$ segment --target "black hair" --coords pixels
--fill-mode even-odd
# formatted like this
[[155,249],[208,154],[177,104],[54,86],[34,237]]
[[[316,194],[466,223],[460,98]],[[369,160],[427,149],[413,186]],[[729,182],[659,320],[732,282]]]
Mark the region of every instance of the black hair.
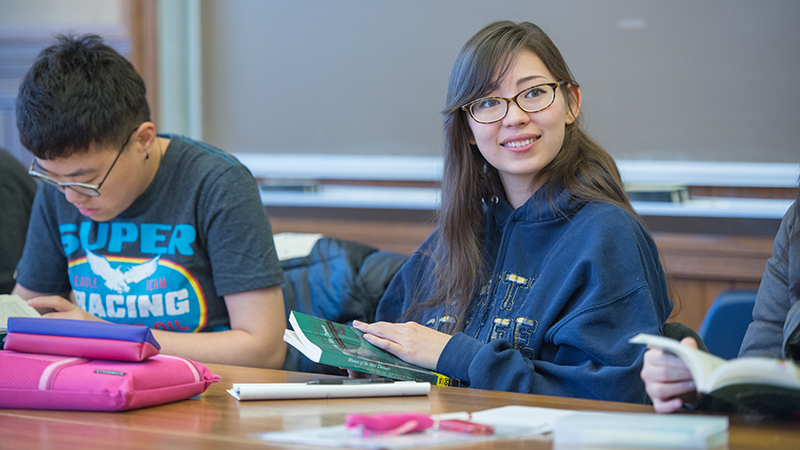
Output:
[[21,143],[38,158],[47,160],[88,151],[90,145],[119,147],[133,128],[150,119],[150,110],[145,96],[146,92],[144,82],[129,61],[103,42],[101,37],[89,34],[81,36],[59,35],[56,44],[42,50],[24,77],[19,89],[16,105],[16,117]]

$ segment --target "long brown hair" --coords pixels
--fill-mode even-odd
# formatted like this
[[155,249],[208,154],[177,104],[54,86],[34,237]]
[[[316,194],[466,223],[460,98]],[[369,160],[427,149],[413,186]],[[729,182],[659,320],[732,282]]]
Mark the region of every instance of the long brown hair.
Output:
[[[498,173],[482,156],[476,145],[470,144],[471,133],[468,115],[461,108],[464,104],[487,95],[499,87],[521,51],[528,50],[537,55],[557,80],[564,80],[574,87],[578,86],[560,52],[547,35],[536,24],[502,21],[489,24],[472,37],[463,47],[452,68],[444,112],[445,148],[441,207],[438,213],[438,238],[431,250],[436,266],[434,277],[434,294],[424,302],[418,302],[407,312],[406,317],[418,309],[446,305],[445,314],[458,318],[449,332],[457,331],[462,325],[470,300],[476,293],[478,281],[483,281],[492,268],[485,267],[482,251],[482,240],[484,225],[483,202],[506,195]],[[563,145],[554,160],[539,172],[538,178],[545,180],[541,189],[551,204],[562,189],[567,189],[578,199],[588,201],[596,200],[615,204],[637,217],[625,195],[619,172],[611,156],[582,130],[577,120],[566,126]],[[577,101],[571,89],[564,89],[570,111]]]

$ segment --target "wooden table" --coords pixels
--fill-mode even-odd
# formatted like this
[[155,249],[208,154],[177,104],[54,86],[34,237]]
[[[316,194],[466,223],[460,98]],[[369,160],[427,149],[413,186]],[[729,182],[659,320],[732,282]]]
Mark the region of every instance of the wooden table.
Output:
[[[0,410],[0,449],[75,449],[100,448],[112,450],[168,448],[228,449],[261,448],[308,448],[303,446],[273,444],[248,436],[253,433],[291,429],[300,429],[343,424],[346,414],[351,412],[370,413],[410,411],[434,414],[461,411],[476,411],[508,405],[519,405],[571,409],[641,412],[653,412],[651,407],[641,405],[583,400],[458,388],[433,388],[429,396],[388,398],[238,402],[226,392],[232,383],[269,382],[301,382],[319,377],[309,374],[209,364],[211,370],[222,377],[222,381],[213,385],[199,398],[166,405],[119,413],[21,410]],[[800,449],[800,423],[731,416],[730,449]],[[549,449],[553,446],[548,434],[524,440],[501,441],[476,445],[468,448]]]

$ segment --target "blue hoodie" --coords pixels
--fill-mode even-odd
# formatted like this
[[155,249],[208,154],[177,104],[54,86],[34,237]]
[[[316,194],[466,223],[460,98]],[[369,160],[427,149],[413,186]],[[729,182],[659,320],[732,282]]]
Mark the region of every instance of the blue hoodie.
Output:
[[[629,338],[641,332],[660,334],[672,308],[655,244],[647,232],[631,214],[615,205],[603,202],[582,202],[563,190],[552,204],[537,194],[516,211],[503,200],[494,199],[486,209],[484,251],[487,266],[492,268],[491,275],[477,288],[460,331],[452,336],[439,358],[436,371],[464,381],[474,388],[604,400],[647,403],[647,396],[639,375],[645,348],[627,343]],[[395,276],[379,304],[375,319],[390,322],[404,321],[403,313],[416,302],[429,298],[433,291],[430,280],[434,265],[428,250],[438,235],[436,230]],[[447,316],[443,307],[422,309],[412,319],[437,331],[457,318]]]

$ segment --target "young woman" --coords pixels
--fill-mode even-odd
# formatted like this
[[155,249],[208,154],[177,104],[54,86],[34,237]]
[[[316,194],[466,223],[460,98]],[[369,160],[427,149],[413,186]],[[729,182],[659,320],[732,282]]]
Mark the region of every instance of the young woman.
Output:
[[[749,325],[740,349],[739,356],[751,356],[800,360],[800,230],[800,189],[798,189],[797,199],[784,216],[774,242],[774,254],[768,261],[759,287],[753,312],[753,322]],[[732,406],[718,401],[710,401],[708,396],[699,403],[692,379],[687,367],[680,359],[656,349],[646,351],[641,376],[657,412],[674,412],[689,402],[695,408],[729,412]],[[691,338],[685,338],[681,343],[696,349],[698,344]],[[746,414],[751,411],[738,411]]]
[[459,379],[475,388],[644,403],[647,399],[639,374],[644,350],[628,343],[628,338],[640,332],[659,333],[672,309],[656,247],[627,201],[617,168],[611,157],[581,130],[578,124],[582,93],[557,48],[541,29],[530,23],[495,22],[482,29],[465,44],[451,71],[444,122],[446,142],[439,226],[394,278],[378,307],[376,324],[355,323],[370,342],[411,362]]

